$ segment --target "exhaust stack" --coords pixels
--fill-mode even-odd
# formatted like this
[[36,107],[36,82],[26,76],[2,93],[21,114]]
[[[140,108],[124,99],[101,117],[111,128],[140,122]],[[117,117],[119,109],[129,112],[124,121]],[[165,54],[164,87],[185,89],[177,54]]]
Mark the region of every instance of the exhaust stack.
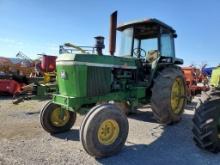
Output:
[[112,57],[113,56],[114,56],[115,51],[116,47],[116,37],[117,21],[117,11],[116,11],[112,13],[110,19],[110,36],[109,47],[109,51]]

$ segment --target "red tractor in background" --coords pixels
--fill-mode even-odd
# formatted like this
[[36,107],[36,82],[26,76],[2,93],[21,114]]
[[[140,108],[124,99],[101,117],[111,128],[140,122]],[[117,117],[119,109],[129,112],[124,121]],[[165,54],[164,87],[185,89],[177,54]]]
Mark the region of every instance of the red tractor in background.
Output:
[[183,71],[187,87],[188,87],[188,102],[191,102],[194,96],[198,94],[201,94],[201,91],[208,91],[209,89],[208,83],[208,79],[206,75],[203,74],[202,69],[199,69],[193,66],[189,66],[191,67],[182,67],[182,71]]

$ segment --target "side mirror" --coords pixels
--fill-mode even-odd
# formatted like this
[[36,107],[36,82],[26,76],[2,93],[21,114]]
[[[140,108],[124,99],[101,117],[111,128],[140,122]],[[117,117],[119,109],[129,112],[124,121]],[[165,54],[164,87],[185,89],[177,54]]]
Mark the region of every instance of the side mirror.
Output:
[[184,60],[179,58],[175,58],[174,60],[174,64],[177,64],[182,65],[184,62]]
[[173,34],[173,38],[177,38],[177,34]]

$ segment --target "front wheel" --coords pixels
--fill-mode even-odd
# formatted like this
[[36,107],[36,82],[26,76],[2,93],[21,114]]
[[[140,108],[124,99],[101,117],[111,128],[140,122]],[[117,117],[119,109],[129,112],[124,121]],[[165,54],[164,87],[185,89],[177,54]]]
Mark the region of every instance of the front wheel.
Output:
[[53,134],[55,133],[59,133],[64,132],[70,130],[73,125],[74,125],[76,118],[76,114],[77,113],[62,109],[61,110],[61,106],[53,103],[50,100],[43,108],[40,113],[40,122],[45,131],[46,131]]
[[177,67],[168,67],[159,72],[158,75],[154,80],[154,84],[152,89],[152,93],[151,102],[152,110],[156,119],[161,123],[168,124],[176,123],[176,122],[180,121],[186,102],[186,89],[185,82],[182,71]]
[[102,105],[98,105],[91,110],[90,111],[86,116],[83,121],[81,125],[80,132],[80,139],[85,150],[90,155],[98,158],[110,156],[120,151],[124,145],[125,142],[128,134],[128,122],[127,118],[124,113],[115,106],[112,104],[100,104]]

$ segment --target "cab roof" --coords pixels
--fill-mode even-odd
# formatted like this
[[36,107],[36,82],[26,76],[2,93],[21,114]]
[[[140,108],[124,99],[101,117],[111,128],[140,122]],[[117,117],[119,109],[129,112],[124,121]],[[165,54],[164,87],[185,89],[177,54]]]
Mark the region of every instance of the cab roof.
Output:
[[125,29],[132,27],[139,28],[146,28],[151,27],[157,29],[159,29],[161,27],[165,30],[170,32],[174,34],[176,34],[176,31],[170,26],[159,20],[154,18],[150,18],[150,19],[141,20],[137,21],[129,22],[118,26],[117,29],[117,30],[122,31]]

